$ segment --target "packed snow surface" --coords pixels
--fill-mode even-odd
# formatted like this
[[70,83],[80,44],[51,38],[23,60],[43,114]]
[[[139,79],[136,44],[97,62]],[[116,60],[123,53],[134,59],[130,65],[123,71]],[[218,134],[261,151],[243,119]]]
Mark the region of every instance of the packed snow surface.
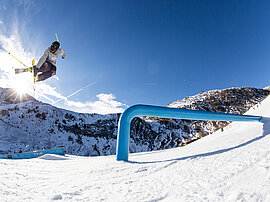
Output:
[[183,147],[161,151],[130,154],[129,162],[117,161],[115,156],[95,157],[87,157],[46,155],[36,159],[24,160],[0,160],[0,195],[1,201],[52,201],[56,200],[69,201],[183,201],[270,201],[270,96],[259,105],[250,110],[247,114],[264,116],[262,123],[250,122],[252,123],[235,122],[226,127],[224,132],[219,131]]

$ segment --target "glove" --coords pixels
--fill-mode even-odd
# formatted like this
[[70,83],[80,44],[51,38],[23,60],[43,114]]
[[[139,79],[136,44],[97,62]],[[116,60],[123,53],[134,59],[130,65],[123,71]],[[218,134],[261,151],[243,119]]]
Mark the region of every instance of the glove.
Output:
[[62,56],[62,59],[65,59],[65,56]]

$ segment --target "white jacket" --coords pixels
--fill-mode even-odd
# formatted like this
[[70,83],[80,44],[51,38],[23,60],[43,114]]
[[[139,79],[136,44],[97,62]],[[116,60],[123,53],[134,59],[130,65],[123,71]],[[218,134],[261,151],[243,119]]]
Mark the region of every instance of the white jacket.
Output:
[[47,49],[46,49],[43,55],[40,59],[36,66],[38,68],[40,68],[43,64],[46,60],[47,61],[53,64],[54,65],[56,65],[56,61],[59,55],[61,54],[64,59],[66,56],[66,54],[64,50],[60,48],[54,53],[50,52],[50,47]]

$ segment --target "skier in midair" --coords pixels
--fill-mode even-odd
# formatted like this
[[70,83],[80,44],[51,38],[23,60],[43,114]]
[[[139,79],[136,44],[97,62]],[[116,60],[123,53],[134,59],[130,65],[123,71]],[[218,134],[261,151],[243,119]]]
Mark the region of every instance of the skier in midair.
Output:
[[34,83],[35,82],[42,81],[47,79],[56,74],[56,61],[59,55],[62,55],[63,60],[66,56],[66,54],[64,50],[60,48],[60,43],[57,41],[56,41],[52,43],[51,46],[46,49],[43,55],[39,60],[36,66],[33,66]]

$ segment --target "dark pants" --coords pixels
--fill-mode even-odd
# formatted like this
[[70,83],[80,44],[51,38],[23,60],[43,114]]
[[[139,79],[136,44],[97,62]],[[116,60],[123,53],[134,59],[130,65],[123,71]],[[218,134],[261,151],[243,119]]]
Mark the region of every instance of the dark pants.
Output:
[[38,75],[38,80],[36,81],[42,81],[47,79],[56,74],[56,66],[47,61],[38,69],[35,67],[34,68],[34,76]]

